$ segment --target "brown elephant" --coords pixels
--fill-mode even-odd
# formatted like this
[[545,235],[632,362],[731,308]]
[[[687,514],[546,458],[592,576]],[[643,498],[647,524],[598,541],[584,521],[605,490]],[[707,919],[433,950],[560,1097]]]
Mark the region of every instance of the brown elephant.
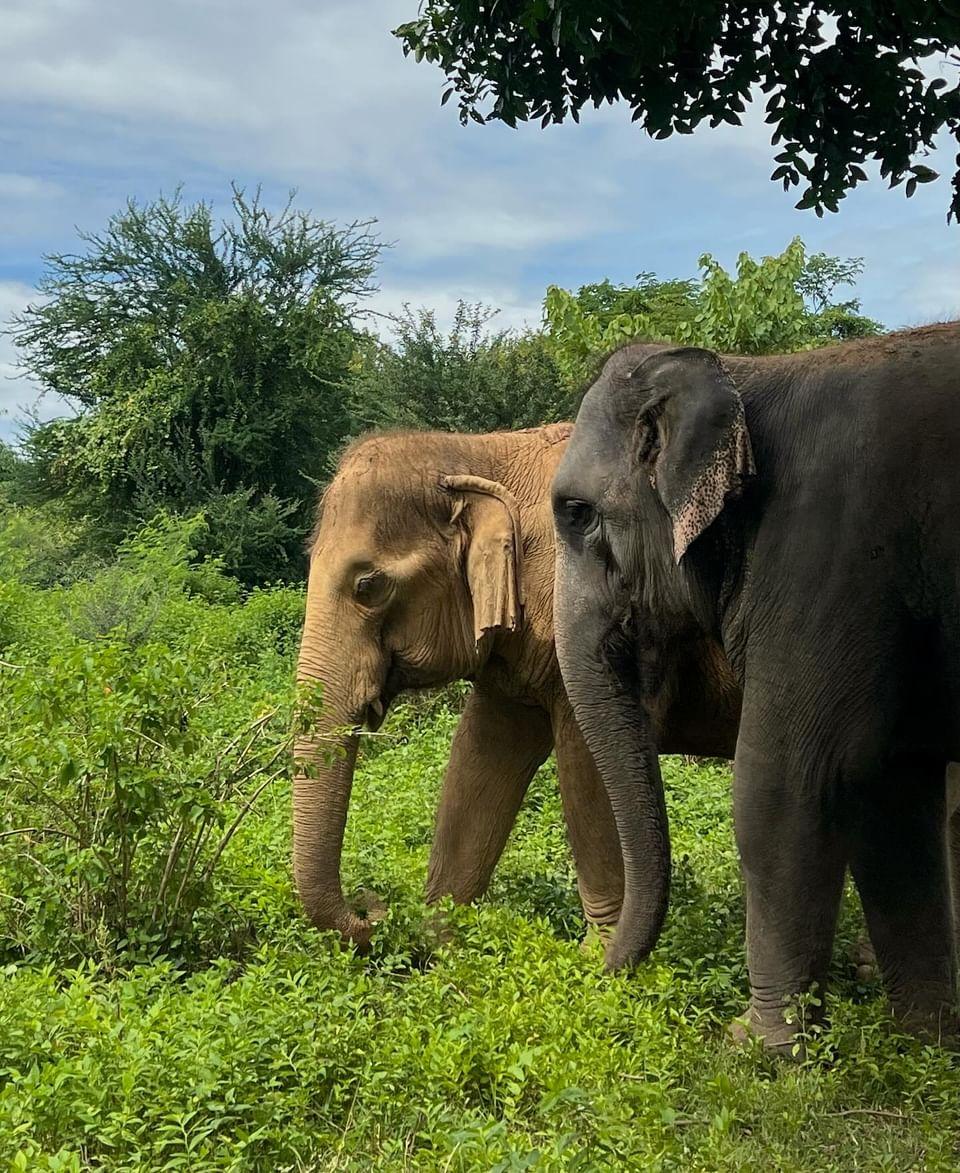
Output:
[[[516,432],[479,435],[396,433],[363,438],[348,449],[323,497],[312,543],[305,623],[298,667],[299,680],[324,683],[324,712],[316,728],[296,745],[299,767],[293,784],[294,870],[299,896],[312,923],[363,945],[372,925],[347,906],[340,883],[340,860],[358,740],[343,730],[379,727],[392,700],[405,690],[469,679],[475,683],[456,731],[443,783],[425,890],[428,902],[447,895],[466,903],[484,893],[536,768],[555,750],[564,813],[586,919],[602,927],[617,922],[623,891],[622,853],[608,801],[573,718],[555,658],[553,627],[554,541],[548,488],[573,426],[560,424]],[[661,751],[732,756],[739,712],[739,695],[718,649],[697,638],[675,658],[658,717]],[[343,751],[331,761],[331,736]]]

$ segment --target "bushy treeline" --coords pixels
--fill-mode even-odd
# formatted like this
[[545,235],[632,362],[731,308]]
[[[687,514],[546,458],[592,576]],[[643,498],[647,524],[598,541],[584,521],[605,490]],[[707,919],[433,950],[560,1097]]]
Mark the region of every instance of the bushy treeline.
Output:
[[276,213],[234,188],[232,217],[220,223],[206,204],[186,205],[178,194],[143,206],[131,202],[98,233],[81,234],[78,253],[48,255],[38,298],[10,327],[23,367],[43,389],[69,398],[76,414],[27,428],[18,454],[0,445],[0,489],[6,501],[48,508],[91,559],[111,557],[121,543],[160,511],[184,517],[202,513],[206,524],[194,537],[200,555],[217,558],[245,586],[300,579],[313,501],[346,440],[366,429],[398,426],[479,431],[523,427],[572,417],[597,355],[634,336],[750,352],[798,349],[881,328],[860,314],[858,300],[834,301],[835,289],[855,282],[861,263],[806,253],[798,239],[780,256],[756,261],[742,254],[735,277],[704,255],[699,279],[662,280],[644,271],[630,286],[601,281],[571,293],[552,286],[546,293],[541,329],[498,330],[492,308],[461,303],[447,331],[429,309],[405,310],[383,329],[364,307],[375,281],[381,246],[371,221],[337,227],[289,205]]

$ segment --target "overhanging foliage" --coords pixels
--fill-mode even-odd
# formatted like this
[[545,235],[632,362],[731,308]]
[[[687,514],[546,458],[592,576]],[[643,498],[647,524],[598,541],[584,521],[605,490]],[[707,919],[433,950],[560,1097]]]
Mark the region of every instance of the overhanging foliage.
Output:
[[[803,185],[797,207],[836,211],[839,200],[866,177],[865,162],[876,159],[892,187],[906,181],[906,194],[938,175],[921,161],[940,130],[960,131],[960,88],[955,67],[944,76],[928,77],[918,63],[954,53],[960,40],[960,6],[933,0],[890,0],[841,3],[831,0],[660,0],[640,4],[596,0],[426,0],[419,17],[396,28],[405,49],[442,67],[449,83],[442,100],[457,94],[462,120],[518,122],[538,118],[545,125],[575,119],[586,104],[627,102],[635,120],[655,139],[690,133],[703,122],[738,124],[756,88],[766,95],[766,119],[773,127],[773,143],[781,147],[772,176],[787,188]],[[950,216],[960,214],[960,169],[954,177]]]

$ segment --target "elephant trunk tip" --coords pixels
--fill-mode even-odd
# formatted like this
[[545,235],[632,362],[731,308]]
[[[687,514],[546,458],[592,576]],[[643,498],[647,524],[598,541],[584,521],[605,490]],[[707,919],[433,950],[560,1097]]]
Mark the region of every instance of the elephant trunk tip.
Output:
[[345,902],[341,902],[338,908],[332,909],[325,904],[321,906],[301,896],[301,902],[308,919],[315,929],[322,932],[331,931],[337,932],[345,944],[353,944],[359,951],[364,952],[368,949],[377,923],[371,918],[358,915]]
[[619,943],[615,940],[610,942],[605,951],[604,962],[605,971],[613,972],[635,968],[645,960],[653,950],[656,940],[652,941],[643,943],[635,947],[631,947],[624,943]]
[[351,914],[349,921],[346,925],[338,926],[341,938],[345,944],[352,944],[361,953],[365,953],[369,950],[375,926],[370,920]]
[[359,952],[364,953],[369,949],[372,937],[387,914],[387,906],[377,892],[364,890],[357,895],[357,903],[362,911],[358,912],[346,901],[338,883],[320,892],[310,890],[311,884],[297,884],[301,906],[308,920],[317,931],[338,933],[343,943],[355,946]]
[[629,906],[629,896],[626,900],[616,929],[605,950],[604,965],[608,972],[630,969],[642,963],[650,954],[657,944],[665,922],[669,896],[664,892],[664,897],[655,908],[642,911],[638,916]]

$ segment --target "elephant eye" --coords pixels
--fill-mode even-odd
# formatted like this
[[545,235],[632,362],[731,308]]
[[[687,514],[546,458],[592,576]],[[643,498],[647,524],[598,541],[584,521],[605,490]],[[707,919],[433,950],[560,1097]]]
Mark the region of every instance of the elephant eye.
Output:
[[594,507],[587,502],[577,499],[568,499],[561,502],[560,511],[563,522],[568,528],[580,533],[585,534],[594,528],[598,520],[598,515]]
[[357,601],[363,605],[368,606],[374,605],[382,600],[387,592],[389,585],[388,577],[380,571],[374,571],[363,575],[357,579],[354,588],[354,594]]

